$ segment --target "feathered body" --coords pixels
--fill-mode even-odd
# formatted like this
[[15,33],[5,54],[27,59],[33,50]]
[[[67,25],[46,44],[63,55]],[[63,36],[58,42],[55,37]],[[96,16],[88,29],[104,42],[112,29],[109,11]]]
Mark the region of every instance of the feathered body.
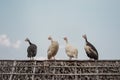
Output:
[[66,42],[66,44],[65,51],[67,55],[70,59],[71,60],[73,58],[77,58],[78,56],[78,52],[77,48],[73,47],[72,45],[68,43],[68,40],[65,36],[64,39]]
[[27,57],[31,59],[32,59],[36,56],[37,52],[37,46],[35,44],[31,43],[29,39],[28,38],[24,41],[27,41],[29,43],[29,47],[27,49],[27,54],[28,52]]
[[31,44],[27,49],[28,54],[27,57],[35,57],[37,52],[37,46],[35,44]]
[[54,40],[50,37],[47,38],[50,40],[51,40],[51,44],[48,49],[47,54],[48,52],[48,59],[50,59],[54,58],[55,60],[55,55],[57,54],[59,47],[59,43],[56,41],[52,41]]
[[94,46],[89,42],[88,41],[86,35],[83,35],[84,40],[85,38],[86,44],[84,48],[86,53],[89,58],[96,60],[98,60],[98,52]]

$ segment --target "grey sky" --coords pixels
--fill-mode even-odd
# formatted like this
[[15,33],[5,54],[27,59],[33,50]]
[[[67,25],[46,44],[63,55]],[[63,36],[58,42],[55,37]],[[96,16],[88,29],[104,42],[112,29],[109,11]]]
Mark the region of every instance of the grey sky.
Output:
[[[5,37],[6,42],[5,40],[4,42],[0,41],[0,59],[27,59],[27,53],[26,48],[28,47],[28,43],[23,42],[27,36],[33,43],[35,43],[38,47],[38,53],[36,57],[39,58],[46,58],[48,46],[50,45],[50,41],[48,41],[47,37],[52,34],[53,39],[58,40],[60,47],[59,51],[56,57],[56,58],[61,59],[68,59],[64,49],[65,43],[63,39],[64,36],[68,37],[69,42],[73,45],[77,47],[79,52],[79,56],[78,59],[88,59],[84,50],[84,46],[85,42],[83,38],[82,37],[83,34],[86,34],[88,38],[88,41],[92,43],[97,49],[98,50],[100,59],[120,59],[120,43],[119,45],[120,38],[119,33],[120,35],[120,1],[118,0],[0,0],[0,36]],[[9,44],[10,42],[9,46],[5,46]]]

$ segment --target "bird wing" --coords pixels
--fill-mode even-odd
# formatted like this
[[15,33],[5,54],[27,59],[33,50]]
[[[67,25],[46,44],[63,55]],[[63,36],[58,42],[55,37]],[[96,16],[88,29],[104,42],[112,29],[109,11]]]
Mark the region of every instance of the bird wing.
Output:
[[51,45],[50,45],[47,51],[48,54],[51,53],[52,48]]
[[67,44],[65,49],[68,56],[72,56],[73,58],[73,56],[77,57],[78,51],[78,50],[69,44],[68,46]]
[[37,46],[33,44],[32,49],[35,54],[37,51]]
[[91,47],[98,55],[98,52],[94,46],[89,42],[88,43],[88,44],[86,45],[91,46]]
[[28,54],[29,57],[33,57],[36,56],[37,50],[37,46],[34,44],[33,44],[29,46],[27,50]]
[[[92,47],[87,45],[86,47],[85,45],[85,50],[88,56],[93,55],[98,56],[98,54]],[[92,53],[94,54],[91,54]]]
[[52,55],[51,52],[51,47],[50,45],[47,52],[48,53],[47,57],[48,55],[48,59],[51,59]]
[[75,48],[75,56],[77,59],[78,55],[78,50],[79,49]]
[[91,48],[89,48],[90,52],[96,54],[94,55],[98,55],[98,53],[94,50]]
[[48,54],[48,56],[49,58],[55,56],[59,48],[59,44],[55,42],[53,42],[49,47],[47,52]]

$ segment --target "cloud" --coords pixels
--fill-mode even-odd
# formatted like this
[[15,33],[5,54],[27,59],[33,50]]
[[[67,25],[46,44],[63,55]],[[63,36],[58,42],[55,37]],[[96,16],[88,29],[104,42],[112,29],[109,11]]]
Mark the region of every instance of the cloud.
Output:
[[19,48],[21,44],[21,42],[22,41],[18,40],[16,42],[12,44],[13,48]]
[[0,35],[0,45],[7,47],[18,48],[20,48],[21,42],[20,40],[14,41],[16,42],[12,43],[6,34],[2,34],[4,35]]
[[11,43],[10,42],[9,37],[8,39],[7,35],[3,34],[5,35],[0,35],[0,45],[2,45],[8,47],[9,47]]

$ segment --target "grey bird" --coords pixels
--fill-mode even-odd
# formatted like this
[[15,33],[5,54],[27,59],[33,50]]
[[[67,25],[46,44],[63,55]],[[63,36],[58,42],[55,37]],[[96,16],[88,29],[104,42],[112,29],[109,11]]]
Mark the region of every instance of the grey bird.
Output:
[[28,52],[27,57],[31,59],[29,60],[34,60],[35,55],[36,57],[37,51],[37,46],[35,44],[31,43],[29,39],[27,38],[24,40],[29,43],[29,47],[27,49],[27,54]]

